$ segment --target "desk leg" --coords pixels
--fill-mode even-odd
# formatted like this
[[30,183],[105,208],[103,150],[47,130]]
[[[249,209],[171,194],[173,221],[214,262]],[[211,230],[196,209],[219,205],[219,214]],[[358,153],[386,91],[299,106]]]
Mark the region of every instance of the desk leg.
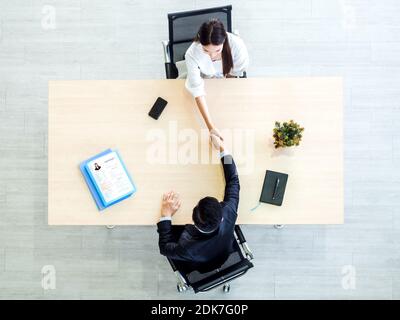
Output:
[[115,225],[106,225],[107,230],[108,229],[112,229],[115,228]]
[[281,229],[285,226],[283,224],[281,225],[282,224],[277,224],[273,226],[275,227],[273,228],[277,229]]

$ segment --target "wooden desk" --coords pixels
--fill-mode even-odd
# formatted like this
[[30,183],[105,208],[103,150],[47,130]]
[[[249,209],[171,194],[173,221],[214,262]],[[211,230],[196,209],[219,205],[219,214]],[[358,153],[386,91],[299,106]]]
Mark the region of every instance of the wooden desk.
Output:
[[[208,140],[200,140],[203,124],[192,97],[185,90],[183,80],[135,80],[131,81],[53,81],[49,82],[48,193],[48,224],[53,225],[153,225],[158,221],[161,198],[163,192],[173,189],[180,193],[183,200],[182,206],[174,218],[174,224],[191,223],[192,209],[201,197],[208,195],[222,199],[224,184],[222,169],[214,153],[211,163],[203,160],[207,157]],[[209,108],[215,122],[221,130],[225,131],[227,143],[238,165],[241,187],[238,224],[343,224],[343,125],[342,78],[263,78],[206,80],[206,89]],[[78,163],[110,147],[118,148],[139,190],[134,196],[100,213],[97,209],[78,168]],[[266,169],[289,173],[289,179],[282,208],[262,203],[253,213],[250,209],[257,205]],[[300,147],[284,150],[275,150],[272,143],[272,131],[275,120],[282,121],[293,119],[306,128]],[[170,102],[157,122],[146,114],[158,95]],[[179,138],[197,137],[199,147],[185,153],[190,146]],[[151,156],[158,144],[158,157]],[[152,140],[159,134],[165,139]],[[192,154],[192,160],[185,158],[185,154]],[[164,158],[162,148],[164,144],[166,153]]]

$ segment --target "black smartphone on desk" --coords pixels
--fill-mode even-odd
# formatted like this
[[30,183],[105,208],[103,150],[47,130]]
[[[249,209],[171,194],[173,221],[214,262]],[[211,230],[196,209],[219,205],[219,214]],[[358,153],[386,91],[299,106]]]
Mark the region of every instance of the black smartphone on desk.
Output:
[[158,120],[159,116],[160,116],[168,102],[160,97],[158,97],[148,114],[151,117],[156,120]]

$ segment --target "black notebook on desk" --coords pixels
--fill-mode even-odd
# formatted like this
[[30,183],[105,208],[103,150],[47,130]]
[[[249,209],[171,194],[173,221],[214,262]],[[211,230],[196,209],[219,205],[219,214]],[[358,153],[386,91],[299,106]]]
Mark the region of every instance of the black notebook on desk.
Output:
[[260,202],[267,203],[279,206],[281,206],[283,201],[285,191],[288,178],[288,174],[272,171],[267,170],[266,173],[260,198]]

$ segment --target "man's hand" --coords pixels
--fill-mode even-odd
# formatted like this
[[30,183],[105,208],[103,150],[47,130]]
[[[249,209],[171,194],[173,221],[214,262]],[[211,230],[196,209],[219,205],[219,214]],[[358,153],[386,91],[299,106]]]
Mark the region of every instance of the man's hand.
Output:
[[223,152],[224,150],[224,143],[222,139],[219,136],[212,134],[211,133],[210,138],[212,143],[215,148],[216,149],[220,152]]
[[177,211],[180,208],[181,204],[181,200],[179,199],[179,195],[173,191],[172,191],[165,193],[163,196],[161,210],[161,216],[164,217],[172,217]]
[[217,128],[213,127],[209,130],[210,132],[210,139],[212,135],[214,135],[218,137],[223,141],[224,140],[220,132]]

